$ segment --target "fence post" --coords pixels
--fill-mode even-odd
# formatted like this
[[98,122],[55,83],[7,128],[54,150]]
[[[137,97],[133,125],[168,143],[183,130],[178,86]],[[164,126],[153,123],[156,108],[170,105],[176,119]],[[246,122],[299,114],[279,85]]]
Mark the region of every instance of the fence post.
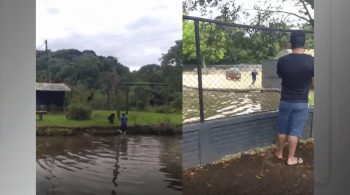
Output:
[[128,96],[129,92],[128,86],[126,86],[126,116],[128,114],[128,110],[129,106],[128,108],[129,105],[128,102],[129,104],[128,99],[129,94]]
[[203,96],[202,79],[201,63],[200,58],[200,45],[199,28],[199,21],[197,20],[194,21],[195,25],[195,32],[196,46],[197,62],[198,80],[199,99],[200,109],[200,122],[203,123],[204,123],[204,109]]
[[310,138],[313,138],[313,124],[314,116],[314,112],[310,112],[312,113],[311,119],[310,130]]

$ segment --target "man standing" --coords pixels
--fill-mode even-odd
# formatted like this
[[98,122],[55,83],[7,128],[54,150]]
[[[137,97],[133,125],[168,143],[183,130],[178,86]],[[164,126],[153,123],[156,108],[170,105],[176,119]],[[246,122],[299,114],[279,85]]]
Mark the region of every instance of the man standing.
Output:
[[121,122],[121,129],[123,134],[125,135],[126,134],[127,126],[127,122],[128,118],[126,117],[124,113],[122,113]]
[[304,126],[308,118],[309,107],[308,104],[308,96],[310,85],[313,89],[314,65],[314,57],[304,54],[303,48],[306,46],[305,35],[304,31],[295,31],[291,33],[290,41],[292,48],[292,53],[279,58],[277,65],[277,74],[282,80],[282,89],[279,109],[278,126],[278,150],[275,154],[277,158],[281,159],[284,145],[287,140],[288,144],[288,151],[289,151],[287,163],[289,165],[293,165],[303,163],[303,159],[294,157],[298,139],[302,135]]
[[257,72],[254,68],[251,74],[252,76],[252,81],[253,79],[251,86],[254,85],[255,81],[256,81],[256,77],[258,73]]

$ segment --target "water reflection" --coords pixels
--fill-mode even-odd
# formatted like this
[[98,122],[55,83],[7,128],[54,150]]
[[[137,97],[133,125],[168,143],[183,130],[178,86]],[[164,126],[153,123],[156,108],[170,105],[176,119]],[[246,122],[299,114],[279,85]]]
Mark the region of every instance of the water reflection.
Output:
[[182,194],[182,147],[182,136],[170,137],[132,135],[107,137],[90,136],[86,135],[85,136],[63,137],[37,137],[37,195],[46,194]]

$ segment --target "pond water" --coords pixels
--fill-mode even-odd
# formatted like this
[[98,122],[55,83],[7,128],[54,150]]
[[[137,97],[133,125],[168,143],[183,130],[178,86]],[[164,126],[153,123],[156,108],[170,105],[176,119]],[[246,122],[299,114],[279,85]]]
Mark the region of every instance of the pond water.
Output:
[[52,194],[59,195],[63,194],[70,195],[94,195],[109,194],[113,195],[120,194],[126,195],[130,194],[182,194],[182,136],[155,136],[133,135],[101,136],[81,135],[83,136],[59,137],[37,137],[36,160],[36,194],[41,195]]
[[[262,92],[258,91],[244,92],[217,91],[203,90],[204,104],[204,117],[206,121],[235,116],[267,111],[278,110],[280,99],[280,92]],[[196,122],[200,121],[199,114],[200,116],[199,109],[198,90],[193,89],[183,88],[183,122],[184,124]]]

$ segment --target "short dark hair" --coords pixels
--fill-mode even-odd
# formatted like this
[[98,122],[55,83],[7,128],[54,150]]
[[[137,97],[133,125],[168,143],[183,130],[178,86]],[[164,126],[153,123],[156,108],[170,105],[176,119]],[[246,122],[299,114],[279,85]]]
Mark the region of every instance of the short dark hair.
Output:
[[305,44],[306,41],[305,36],[305,32],[300,30],[296,31],[294,31],[291,33],[290,40],[291,45],[292,49],[299,48],[303,48]]
[[126,116],[124,115],[126,114],[122,113],[123,116]]

